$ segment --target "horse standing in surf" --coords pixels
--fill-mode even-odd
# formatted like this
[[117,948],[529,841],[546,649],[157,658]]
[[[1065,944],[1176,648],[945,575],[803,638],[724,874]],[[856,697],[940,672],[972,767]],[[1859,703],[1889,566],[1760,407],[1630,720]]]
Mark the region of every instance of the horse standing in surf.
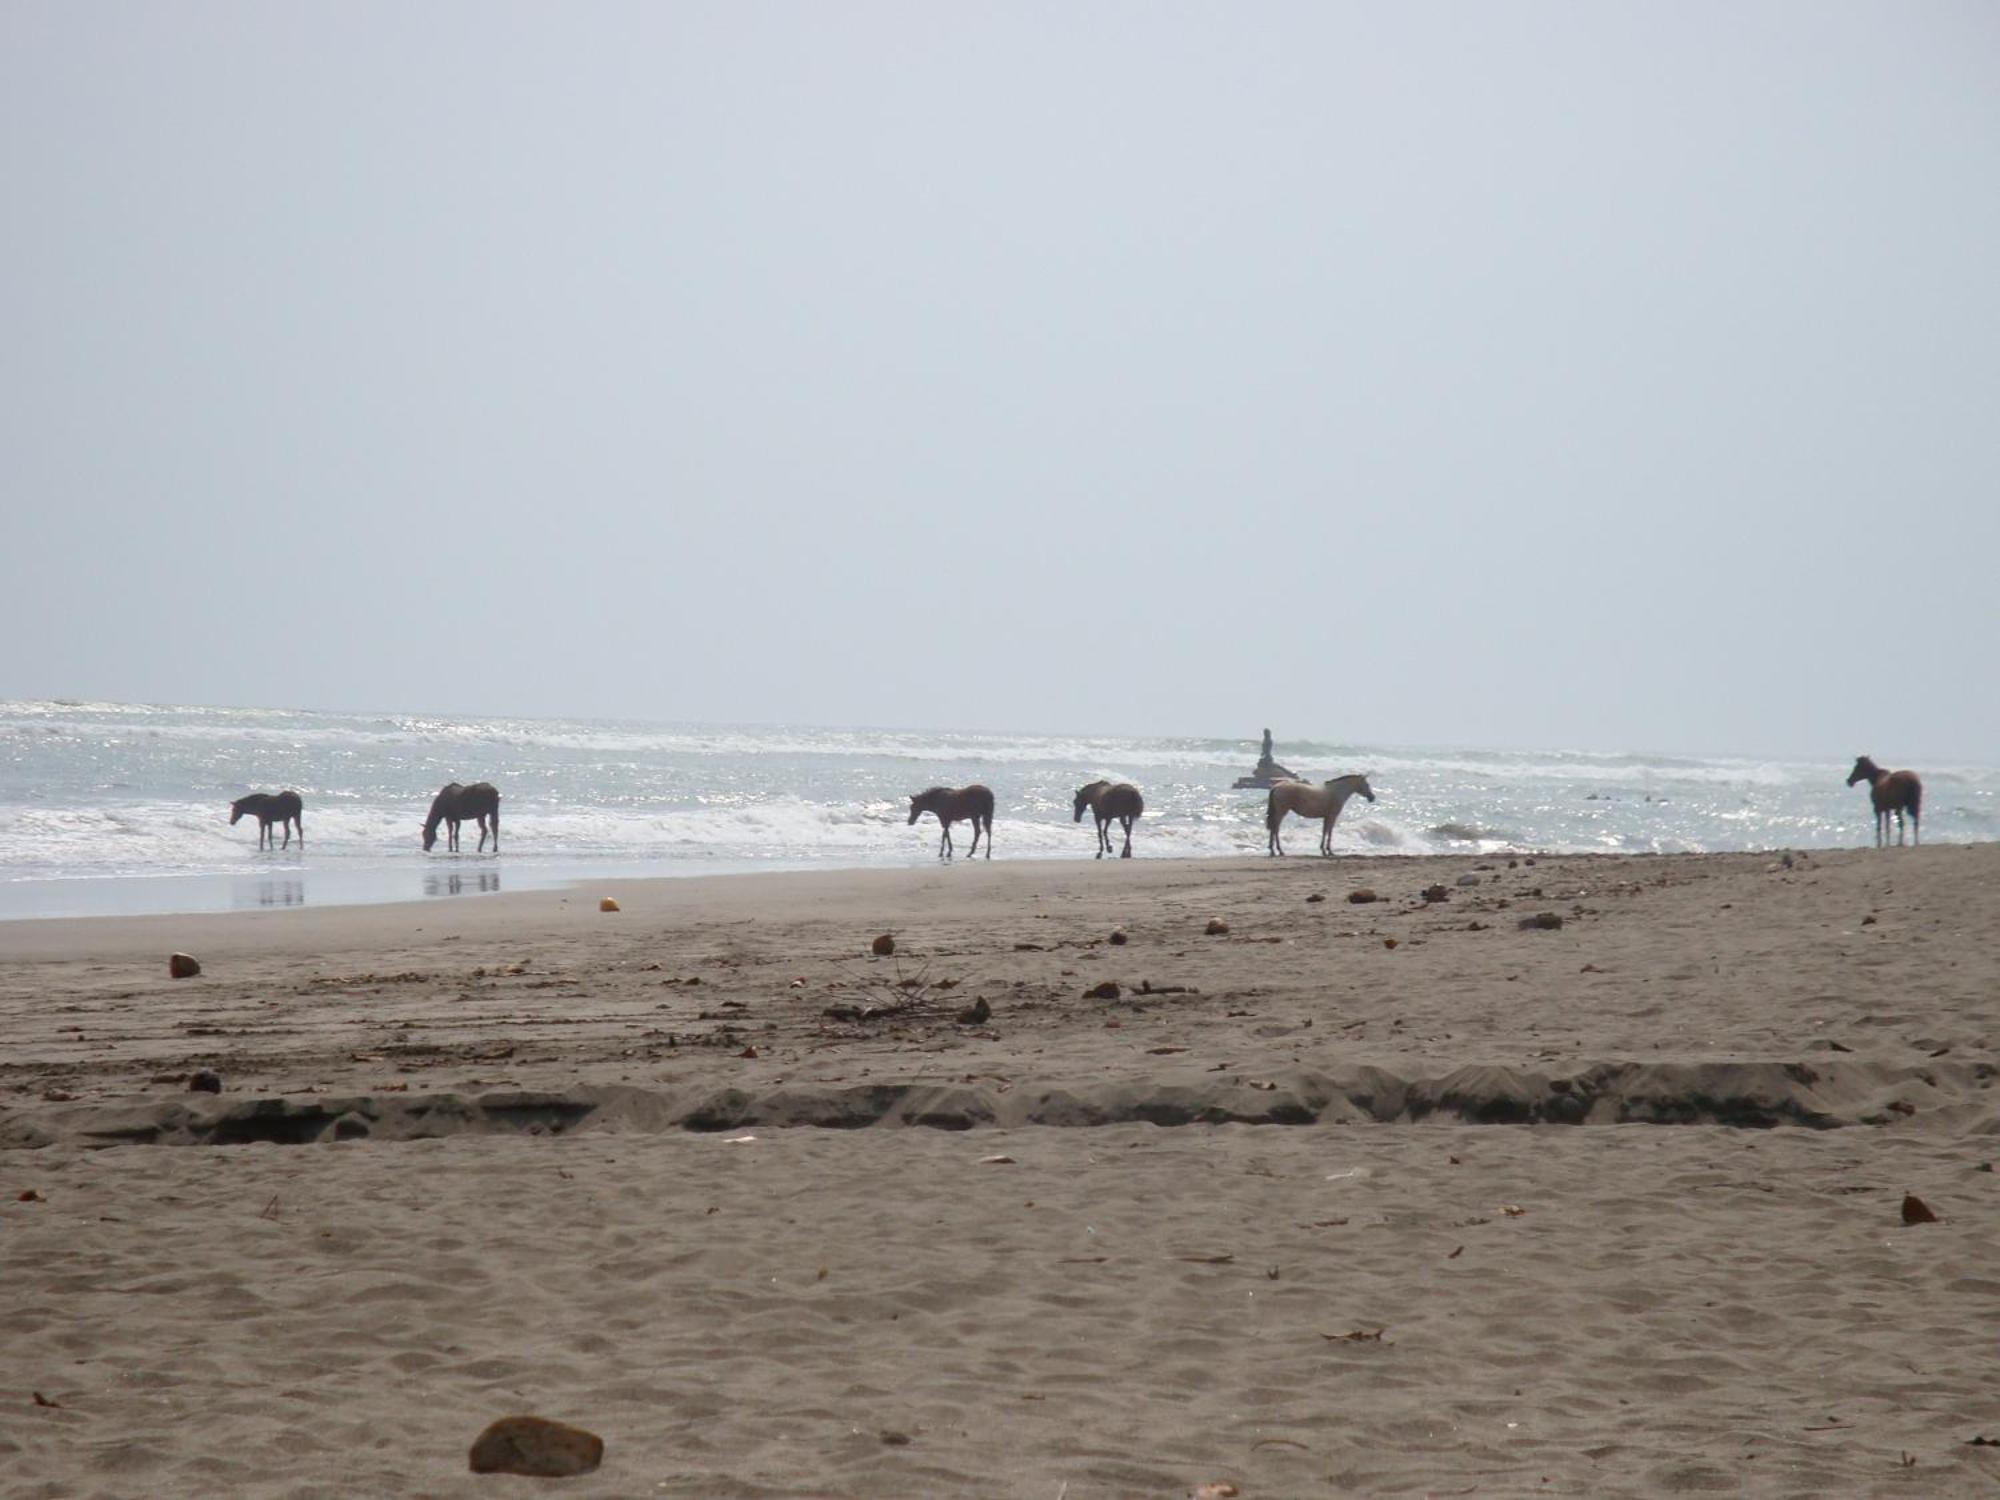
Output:
[[1114,821],[1123,825],[1124,843],[1121,858],[1132,858],[1131,837],[1134,823],[1144,813],[1143,795],[1131,784],[1100,780],[1079,789],[1075,795],[1073,821],[1079,823],[1087,807],[1095,816],[1098,843],[1097,858],[1102,858],[1110,850],[1111,842],[1107,829]]
[[288,849],[294,827],[303,848],[302,799],[296,791],[287,790],[276,794],[264,793],[249,794],[232,802],[229,822],[233,826],[246,814],[257,817],[259,824],[259,848],[276,847],[276,840],[270,829],[275,822],[284,829],[284,847]]
[[1921,781],[1915,773],[1907,770],[1885,771],[1864,755],[1858,757],[1846,783],[1850,787],[1865,780],[1869,785],[1876,825],[1876,847],[1886,847],[1889,819],[1893,814],[1897,828],[1897,845],[1903,845],[1904,821],[1907,813],[1911,844],[1920,844],[1919,826],[1922,791]]
[[1357,792],[1373,803],[1376,797],[1363,774],[1349,774],[1329,780],[1319,786],[1304,782],[1282,782],[1272,787],[1268,796],[1266,816],[1269,855],[1283,856],[1280,827],[1286,814],[1292,811],[1306,818],[1323,819],[1319,853],[1324,856],[1331,856],[1331,835],[1336,821],[1347,800]]
[[489,825],[495,853],[499,853],[499,794],[493,785],[485,782],[463,785],[454,782],[442,788],[432,803],[423,828],[423,848],[427,853],[436,844],[438,826],[442,822],[447,826],[447,847],[450,852],[458,852],[461,822],[468,819],[476,819],[480,830],[480,841],[476,853],[484,850],[489,830]]
[[972,822],[974,834],[968,858],[976,857],[983,827],[986,841],[986,857],[990,859],[992,818],[995,804],[994,794],[984,785],[975,784],[960,788],[933,787],[911,796],[908,823],[913,826],[924,812],[932,812],[938,819],[943,829],[938,855],[943,860],[952,857],[954,846],[951,835],[951,823],[966,819]]

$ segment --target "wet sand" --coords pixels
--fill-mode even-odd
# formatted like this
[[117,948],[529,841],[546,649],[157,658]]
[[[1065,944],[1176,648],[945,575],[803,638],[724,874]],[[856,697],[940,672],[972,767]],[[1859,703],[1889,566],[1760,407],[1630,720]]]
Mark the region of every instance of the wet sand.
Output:
[[[1802,856],[1037,863],[656,881],[403,906],[0,924],[0,1140],[6,1222],[4,1494],[25,1494],[881,1496],[1170,1496],[1225,1481],[1245,1495],[1980,1495],[1999,1490],[2000,1369],[1999,1237],[2000,856],[1992,845]],[[469,1475],[464,1450],[487,1420],[517,1410],[579,1422],[607,1440],[599,1472],[560,1482]],[[201,958],[199,978],[166,978],[172,949]],[[1904,1226],[1909,1191],[1943,1222]]]

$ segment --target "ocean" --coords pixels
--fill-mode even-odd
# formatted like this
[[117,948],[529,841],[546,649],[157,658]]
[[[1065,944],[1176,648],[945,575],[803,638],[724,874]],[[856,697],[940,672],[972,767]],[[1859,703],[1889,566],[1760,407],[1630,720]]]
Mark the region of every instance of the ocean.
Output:
[[[1074,789],[1101,776],[1135,781],[1147,798],[1134,849],[1140,858],[1262,854],[1264,793],[1230,788],[1257,760],[1256,737],[1156,738],[308,712],[295,710],[0,701],[0,918],[274,907],[472,895],[615,877],[920,864],[935,857],[936,822],[907,827],[907,795],[928,786],[983,781],[996,791],[995,858],[1090,858],[1093,827],[1070,821]],[[1873,841],[1866,791],[1842,785],[1852,756],[1809,762],[1552,750],[1425,749],[1280,737],[1277,759],[1308,779],[1365,771],[1379,800],[1350,803],[1334,835],[1337,853],[1672,852],[1851,846]],[[2000,835],[2000,768],[1924,765],[1926,840],[1968,842]],[[421,852],[420,824],[435,789],[449,781],[492,780],[503,793],[503,855],[474,855],[471,824],[460,855]],[[254,820],[228,825],[228,802],[247,791],[295,788],[305,797],[306,849],[259,853]],[[1310,857],[1318,828],[1292,821],[1287,847]]]

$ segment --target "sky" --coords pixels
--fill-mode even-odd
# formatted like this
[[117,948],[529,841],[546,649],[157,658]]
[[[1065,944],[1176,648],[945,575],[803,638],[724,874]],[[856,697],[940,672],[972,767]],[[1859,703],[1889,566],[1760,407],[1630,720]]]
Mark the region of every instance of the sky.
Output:
[[0,4],[0,696],[739,722],[1308,737],[1368,743],[2000,759],[2000,9],[1988,4],[608,4]]

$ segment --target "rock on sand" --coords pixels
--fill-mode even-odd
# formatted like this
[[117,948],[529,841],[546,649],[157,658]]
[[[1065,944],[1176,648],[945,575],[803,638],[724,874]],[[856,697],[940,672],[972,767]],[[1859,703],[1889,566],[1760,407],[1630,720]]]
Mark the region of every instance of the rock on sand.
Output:
[[474,1473],[508,1473],[539,1477],[567,1477],[591,1472],[600,1466],[604,1448],[603,1439],[583,1429],[528,1414],[497,1419],[478,1436],[470,1449],[469,1464]]

